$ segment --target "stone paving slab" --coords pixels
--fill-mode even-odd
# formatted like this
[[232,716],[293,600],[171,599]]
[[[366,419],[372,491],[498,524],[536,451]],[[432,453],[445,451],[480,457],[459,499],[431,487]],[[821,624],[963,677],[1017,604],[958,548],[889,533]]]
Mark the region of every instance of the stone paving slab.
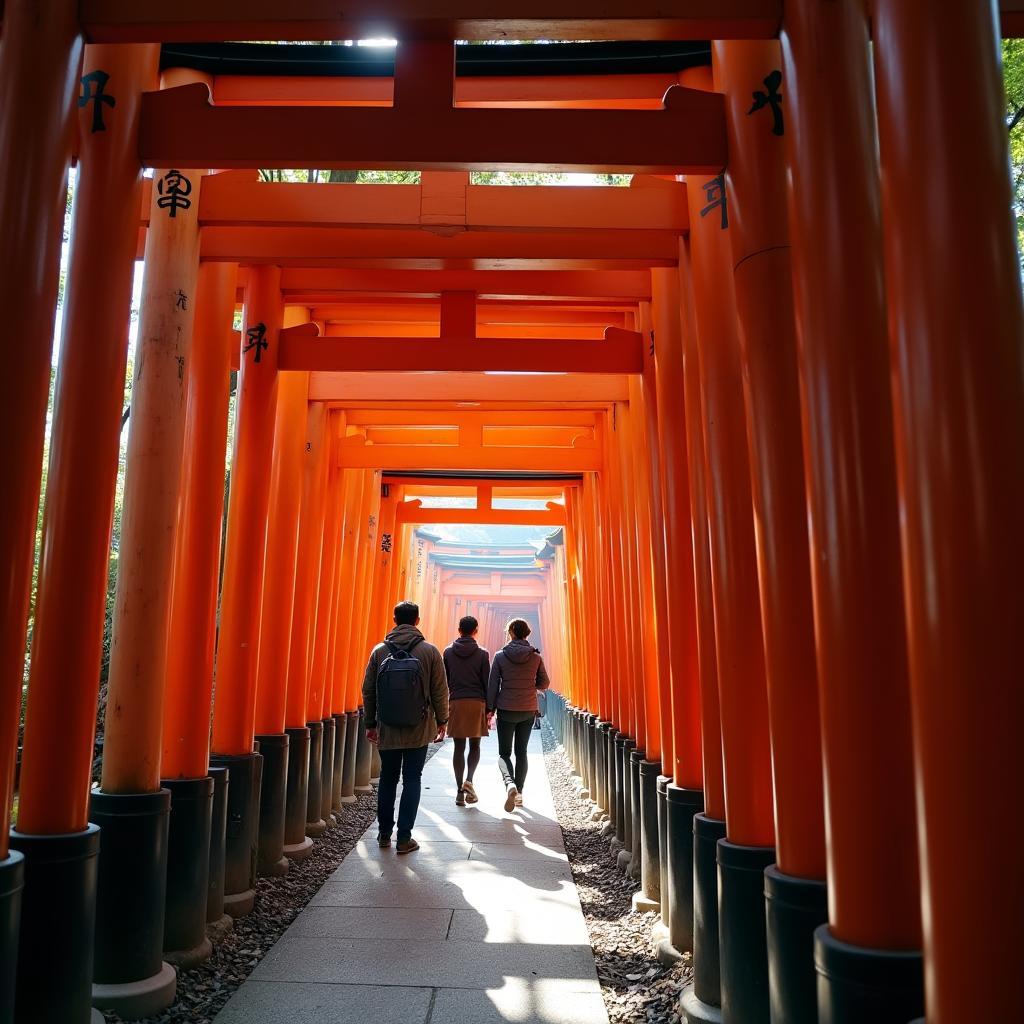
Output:
[[496,739],[486,740],[475,780],[481,802],[456,808],[449,742],[426,765],[421,809],[414,833],[422,849],[404,858],[377,848],[373,826],[215,1019],[217,1024],[392,1024],[449,1024],[608,1024],[588,937],[554,811],[537,733],[533,734],[525,808],[504,812],[504,791],[496,766]]

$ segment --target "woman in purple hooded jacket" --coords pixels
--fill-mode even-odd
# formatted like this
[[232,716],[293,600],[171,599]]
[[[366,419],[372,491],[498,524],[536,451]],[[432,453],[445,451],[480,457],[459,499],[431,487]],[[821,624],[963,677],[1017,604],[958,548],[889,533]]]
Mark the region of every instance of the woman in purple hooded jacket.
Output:
[[[489,713],[496,711],[499,746],[499,765],[506,788],[505,811],[509,812],[523,803],[522,792],[528,768],[527,748],[538,709],[538,691],[546,690],[550,683],[539,651],[527,642],[532,627],[524,620],[517,618],[509,621],[506,628],[509,641],[494,657],[488,682],[487,709]],[[513,748],[515,756],[514,768],[512,762]]]
[[[443,661],[449,689],[450,711],[448,733],[454,740],[453,764],[457,788],[456,805],[461,807],[478,800],[473,781],[474,774],[480,760],[480,739],[489,734],[486,710],[487,683],[490,665],[488,652],[477,645],[478,620],[472,616],[464,616],[458,621],[459,637],[443,651]],[[467,739],[469,744],[468,766],[465,755]]]

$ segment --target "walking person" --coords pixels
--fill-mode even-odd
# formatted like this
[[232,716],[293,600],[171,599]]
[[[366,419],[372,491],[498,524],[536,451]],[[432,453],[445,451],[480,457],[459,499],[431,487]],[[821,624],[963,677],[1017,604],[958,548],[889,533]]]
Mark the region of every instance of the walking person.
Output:
[[391,845],[398,782],[401,776],[402,787],[397,826],[397,854],[408,854],[420,848],[412,835],[421,795],[421,778],[430,741],[441,742],[445,739],[449,707],[448,690],[441,655],[437,648],[426,641],[419,629],[419,608],[414,602],[404,601],[394,607],[394,627],[370,654],[362,686],[367,740],[379,745],[381,765],[378,793],[378,846],[384,850]]
[[[480,740],[489,734],[487,708],[487,689],[490,666],[489,652],[479,646],[475,638],[478,631],[478,620],[472,616],[463,616],[458,623],[459,637],[443,651],[443,662],[448,684],[450,707],[448,731],[454,742],[453,764],[457,788],[456,805],[461,807],[479,802],[472,779],[481,757]],[[469,745],[468,764],[466,758],[467,741]]]
[[506,627],[508,642],[494,657],[489,676],[487,706],[489,712],[496,712],[499,747],[499,765],[506,788],[505,812],[510,812],[523,803],[523,790],[528,768],[527,748],[538,710],[538,691],[546,690],[551,685],[539,651],[527,642],[532,627],[523,619],[517,618],[509,621]]

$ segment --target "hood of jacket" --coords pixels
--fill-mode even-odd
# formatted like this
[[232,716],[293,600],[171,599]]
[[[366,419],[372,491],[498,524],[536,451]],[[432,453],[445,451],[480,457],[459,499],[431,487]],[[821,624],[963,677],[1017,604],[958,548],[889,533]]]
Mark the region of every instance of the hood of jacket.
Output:
[[516,639],[511,641],[502,648],[502,653],[514,664],[526,664],[533,655],[539,653],[538,649],[534,648],[527,640]]
[[451,645],[450,650],[461,658],[466,658],[474,655],[481,650],[475,638],[459,636]]
[[418,628],[410,624],[403,624],[397,626],[388,633],[385,640],[405,650],[409,650],[414,642],[424,640],[423,635]]

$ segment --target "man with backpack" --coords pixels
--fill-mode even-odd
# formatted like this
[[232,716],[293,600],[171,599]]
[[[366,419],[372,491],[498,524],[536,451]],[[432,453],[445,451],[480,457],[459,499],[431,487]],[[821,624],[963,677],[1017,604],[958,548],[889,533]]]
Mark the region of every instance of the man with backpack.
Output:
[[390,848],[399,776],[403,787],[398,813],[396,850],[400,854],[411,853],[419,848],[412,834],[421,794],[421,778],[429,743],[444,741],[449,711],[448,689],[441,655],[437,648],[427,642],[419,630],[419,607],[414,603],[405,600],[394,607],[395,628],[371,652],[362,687],[367,739],[380,746],[381,766],[378,794],[378,845],[383,849]]

